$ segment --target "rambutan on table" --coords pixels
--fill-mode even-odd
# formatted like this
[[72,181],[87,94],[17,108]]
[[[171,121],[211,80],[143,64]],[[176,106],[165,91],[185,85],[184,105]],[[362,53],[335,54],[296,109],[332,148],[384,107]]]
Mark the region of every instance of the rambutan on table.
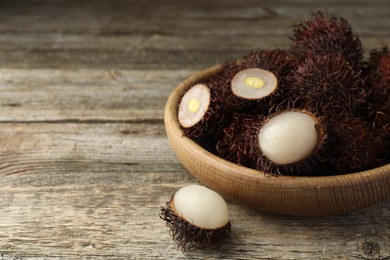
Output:
[[180,1],[107,0],[87,1],[19,1],[3,0],[0,6],[0,259],[195,259],[390,259],[390,201],[342,216],[322,217],[293,217],[263,213],[229,201],[232,229],[232,239],[212,249],[191,251],[185,254],[179,250],[159,216],[159,209],[181,186],[199,182],[185,170],[171,150],[163,125],[163,110],[168,96],[180,82],[195,72],[227,60],[238,58],[254,50],[272,48],[288,48],[292,25],[309,16],[310,12],[319,8],[344,17],[350,22],[368,51],[385,43],[390,44],[390,4],[388,0],[354,1],[319,0],[315,2],[307,0]]

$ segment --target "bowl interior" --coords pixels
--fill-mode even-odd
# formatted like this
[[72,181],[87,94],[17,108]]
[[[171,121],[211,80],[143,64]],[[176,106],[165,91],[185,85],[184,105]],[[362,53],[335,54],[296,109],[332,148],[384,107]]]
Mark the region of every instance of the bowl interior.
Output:
[[166,131],[172,147],[179,159],[189,172],[205,185],[226,197],[238,202],[263,211],[291,215],[309,216],[318,215],[334,215],[357,210],[390,198],[390,164],[366,171],[355,173],[332,176],[304,177],[273,175],[234,164],[219,157],[209,152],[190,139],[184,136],[179,124],[177,117],[178,102],[182,94],[193,85],[207,78],[222,68],[218,65],[195,74],[180,84],[169,97],[166,105],[164,119]]

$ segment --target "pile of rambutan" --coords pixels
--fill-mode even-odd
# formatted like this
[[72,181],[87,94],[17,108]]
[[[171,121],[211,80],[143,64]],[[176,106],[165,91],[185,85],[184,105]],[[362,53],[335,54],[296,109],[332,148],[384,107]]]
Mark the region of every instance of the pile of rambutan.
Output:
[[207,79],[194,85],[183,96],[179,104],[178,119],[184,134],[215,154],[234,163],[270,174],[299,175],[304,176],[345,174],[374,168],[389,163],[390,159],[390,52],[387,46],[371,51],[369,59],[364,61],[364,48],[358,36],[346,20],[317,10],[309,18],[294,26],[291,41],[290,50],[273,49],[256,51],[238,60],[226,62],[219,71]]

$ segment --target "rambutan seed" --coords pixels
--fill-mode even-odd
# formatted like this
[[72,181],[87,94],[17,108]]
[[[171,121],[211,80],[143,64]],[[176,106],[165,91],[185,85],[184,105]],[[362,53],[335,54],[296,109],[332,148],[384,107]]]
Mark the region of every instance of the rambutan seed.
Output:
[[193,126],[202,120],[210,104],[210,91],[208,87],[201,84],[197,84],[187,91],[183,97],[179,106],[178,115],[178,119],[181,124],[184,128],[188,128]]
[[252,68],[250,69],[246,69],[239,72],[234,76],[231,83],[231,87],[233,94],[244,99],[254,100],[255,99],[260,99],[270,95],[275,91],[278,85],[277,80],[274,74],[266,70],[261,69],[257,68]]

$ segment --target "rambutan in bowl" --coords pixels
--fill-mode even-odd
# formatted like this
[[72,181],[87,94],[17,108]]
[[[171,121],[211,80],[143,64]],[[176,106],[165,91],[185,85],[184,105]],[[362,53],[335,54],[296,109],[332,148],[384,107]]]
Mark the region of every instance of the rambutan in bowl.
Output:
[[183,93],[196,83],[201,82],[220,70],[222,66],[218,65],[193,75],[180,84],[169,97],[165,109],[164,119],[167,136],[173,149],[181,162],[189,172],[205,185],[225,197],[261,211],[287,215],[310,216],[336,215],[358,210],[386,200],[390,198],[390,164],[366,171],[339,175],[310,177],[273,175],[238,165],[223,159],[211,153],[190,139],[184,136],[178,121],[178,103]]

